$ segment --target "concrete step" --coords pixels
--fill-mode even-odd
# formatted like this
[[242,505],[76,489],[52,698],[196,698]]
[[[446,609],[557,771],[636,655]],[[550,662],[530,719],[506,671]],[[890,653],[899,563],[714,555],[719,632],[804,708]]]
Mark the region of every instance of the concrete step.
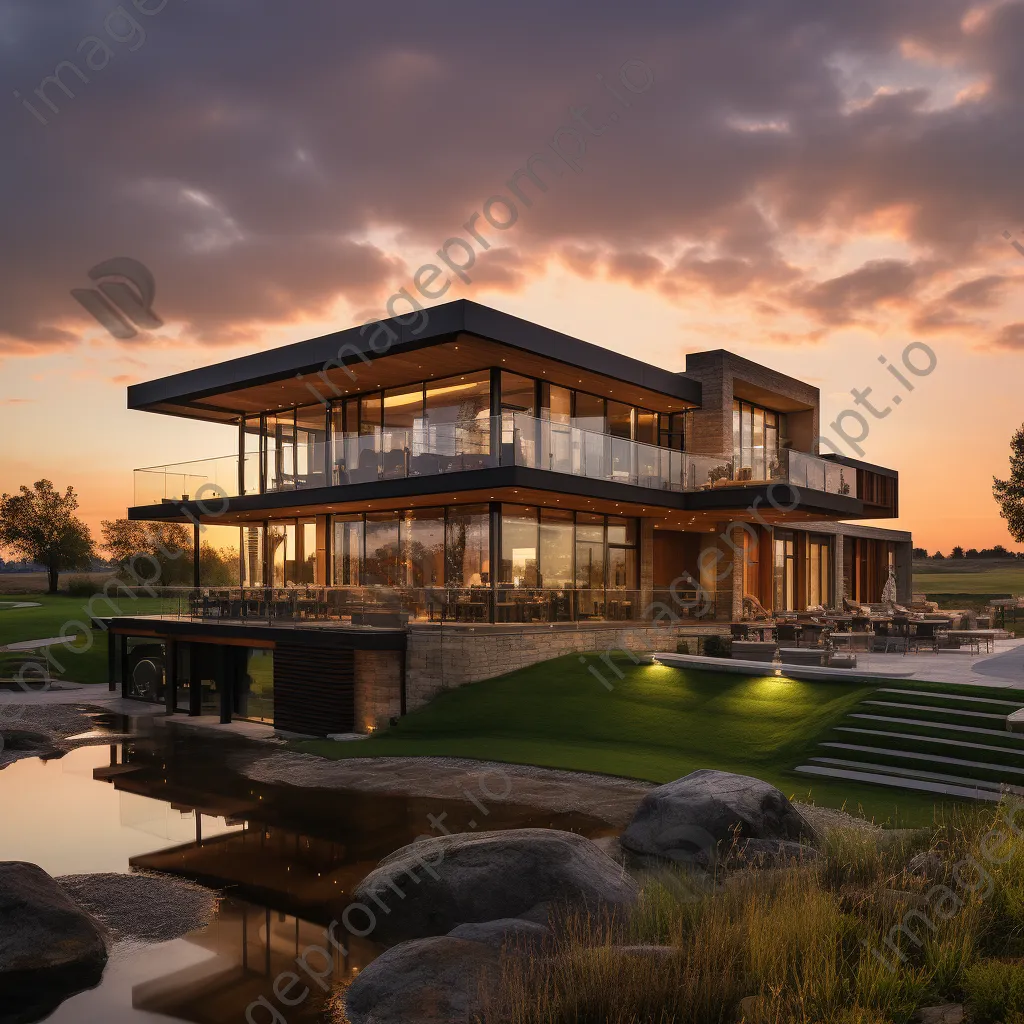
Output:
[[940,764],[996,771],[1011,775],[1024,777],[1024,768],[1005,765],[993,762],[983,762],[938,755],[930,753],[924,754],[881,747],[835,742],[825,742],[819,745],[823,748],[879,755],[912,761],[917,760],[927,764]]
[[989,752],[1004,754],[1024,755],[1024,751],[1008,745],[999,745],[976,743],[959,739],[892,732],[884,730],[839,726],[833,730],[837,732],[920,741],[963,749],[982,750]]
[[[924,728],[1009,738],[1015,735],[1003,729],[997,730],[971,726],[965,726],[949,723],[884,716],[860,713],[852,713],[848,717],[852,719],[866,720],[885,723],[920,726]],[[1017,739],[1024,753],[1024,735]]]
[[1024,788],[986,780],[980,780],[904,767],[878,764],[870,762],[822,757],[813,757],[809,759],[815,763],[875,772],[912,778],[925,779],[969,787],[976,787],[998,793],[1005,790],[1024,795]]
[[881,693],[912,697],[916,696],[925,697],[932,697],[946,701],[992,704],[1013,709],[1024,707],[1024,698],[1020,701],[1006,701],[993,698],[951,694],[936,691],[900,689],[896,688],[881,688],[876,692]]
[[969,788],[919,779],[905,778],[894,775],[877,774],[870,772],[828,767],[823,765],[805,765],[793,769],[799,773],[822,778],[863,782],[890,788],[906,789],[959,798],[986,801],[995,803],[1001,799],[1001,795],[981,788]]
[[1006,714],[991,713],[965,710],[960,708],[945,708],[937,706],[891,702],[887,701],[867,700],[862,702],[860,706],[873,706],[908,711],[926,711],[938,714],[950,715],[999,721],[1005,721]]

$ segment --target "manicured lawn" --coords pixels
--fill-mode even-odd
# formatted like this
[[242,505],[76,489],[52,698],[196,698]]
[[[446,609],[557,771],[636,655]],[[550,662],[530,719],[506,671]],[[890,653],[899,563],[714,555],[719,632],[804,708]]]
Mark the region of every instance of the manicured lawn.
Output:
[[913,591],[918,593],[933,594],[977,594],[981,595],[1004,594],[1015,595],[1024,594],[1024,561],[1004,559],[948,559],[940,561],[914,561]]
[[[90,599],[37,593],[4,595],[0,600],[0,645],[21,641],[59,637],[65,624],[70,624],[64,635],[76,635],[75,645],[54,649],[50,672],[55,676],[82,683],[107,683],[107,638],[105,633],[91,629],[91,646],[85,630],[89,623]],[[151,598],[132,600],[121,598],[115,610],[101,598],[92,599],[91,609],[97,615],[122,614],[148,614],[159,610],[159,601]],[[11,608],[7,604],[21,601],[38,603],[41,607]]]
[[927,823],[937,802],[927,795],[887,791],[874,786],[809,780],[792,772],[841,719],[876,687],[687,671],[661,666],[635,666],[625,658],[617,663],[624,676],[609,693],[573,655],[442,694],[425,708],[402,719],[399,726],[363,742],[295,741],[292,748],[331,757],[427,755],[457,756],[589,771],[663,783],[700,768],[715,768],[765,779],[791,795],[834,807],[861,808],[871,817],[892,823]]

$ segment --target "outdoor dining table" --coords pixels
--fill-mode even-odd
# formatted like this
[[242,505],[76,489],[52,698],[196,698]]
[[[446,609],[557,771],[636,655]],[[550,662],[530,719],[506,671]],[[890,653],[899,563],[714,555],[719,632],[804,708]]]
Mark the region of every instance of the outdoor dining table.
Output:
[[980,649],[980,645],[984,642],[987,653],[994,649],[995,638],[1003,631],[991,629],[969,629],[965,630],[949,630],[948,635],[951,640],[969,642],[972,646]]
[[870,652],[873,639],[873,635],[869,633],[849,631],[843,632],[833,632],[829,635],[836,649],[845,649],[851,652],[858,650],[865,652]]

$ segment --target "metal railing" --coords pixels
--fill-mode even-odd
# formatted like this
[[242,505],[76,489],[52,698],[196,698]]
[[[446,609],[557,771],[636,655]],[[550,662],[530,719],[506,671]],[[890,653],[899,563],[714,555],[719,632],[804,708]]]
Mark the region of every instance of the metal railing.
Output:
[[434,425],[427,423],[408,429],[377,429],[371,434],[340,434],[329,440],[282,446],[267,439],[267,451],[135,470],[135,505],[336,486],[515,466],[675,492],[708,490],[726,487],[745,487],[782,482],[816,491],[857,496],[856,471],[837,463],[792,450],[719,455],[682,452],[517,412],[459,423]]
[[156,588],[156,602],[149,604],[146,614],[185,620],[248,623],[254,625],[298,626],[319,624],[401,629],[410,623],[429,622],[520,624],[592,621],[644,621],[652,616],[651,606],[643,606],[639,590],[526,588],[506,586],[446,587],[331,586],[301,585],[282,587],[244,587]]

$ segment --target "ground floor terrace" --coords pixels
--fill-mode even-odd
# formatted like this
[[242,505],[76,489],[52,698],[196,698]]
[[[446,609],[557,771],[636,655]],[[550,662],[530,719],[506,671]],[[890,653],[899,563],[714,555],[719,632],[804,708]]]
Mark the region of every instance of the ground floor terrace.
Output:
[[899,602],[910,603],[911,534],[814,519],[805,512],[758,522],[742,511],[674,512],[610,502],[585,502],[586,508],[562,507],[563,498],[515,492],[513,501],[450,501],[444,504],[251,517],[234,525],[199,526],[199,545],[214,537],[223,557],[216,563],[198,558],[192,586],[160,589],[164,615],[188,620],[401,627],[411,622],[494,624],[649,621],[667,617],[725,622],[816,608],[842,608],[843,602],[878,603],[890,576],[895,577]]

